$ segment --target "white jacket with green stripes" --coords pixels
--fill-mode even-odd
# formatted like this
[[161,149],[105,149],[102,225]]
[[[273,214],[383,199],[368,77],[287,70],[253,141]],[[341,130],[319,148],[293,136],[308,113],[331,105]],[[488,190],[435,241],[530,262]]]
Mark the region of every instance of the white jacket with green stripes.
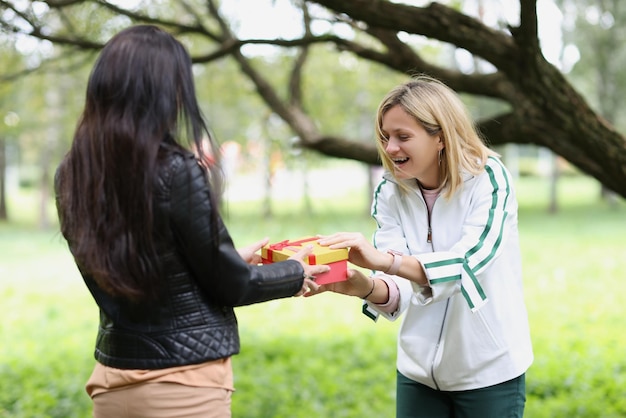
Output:
[[[374,235],[374,245],[380,250],[395,250],[418,259],[426,273],[431,287],[422,287],[400,277],[392,277],[400,292],[400,302],[397,310],[390,314],[379,311],[375,304],[364,305],[364,312],[373,318],[380,314],[392,321],[404,314],[398,338],[397,369],[406,377],[438,390],[455,391],[482,388],[510,380],[524,373],[534,360],[522,284],[522,272],[518,230],[517,203],[510,174],[498,158],[490,157],[483,173],[477,176],[467,176],[462,187],[449,199],[440,195],[434,203],[429,220],[427,207],[415,179],[406,183],[411,189],[410,193],[403,193],[390,175],[385,174],[374,195],[372,215],[379,226]],[[429,227],[433,238],[428,240]]]

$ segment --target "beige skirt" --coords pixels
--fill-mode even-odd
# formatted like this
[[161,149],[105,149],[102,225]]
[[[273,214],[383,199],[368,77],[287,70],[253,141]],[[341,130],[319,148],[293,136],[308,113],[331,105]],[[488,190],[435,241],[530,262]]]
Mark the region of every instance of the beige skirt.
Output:
[[188,386],[176,383],[165,383],[141,383],[96,395],[92,398],[93,404],[93,418],[231,418],[231,390],[221,388]]

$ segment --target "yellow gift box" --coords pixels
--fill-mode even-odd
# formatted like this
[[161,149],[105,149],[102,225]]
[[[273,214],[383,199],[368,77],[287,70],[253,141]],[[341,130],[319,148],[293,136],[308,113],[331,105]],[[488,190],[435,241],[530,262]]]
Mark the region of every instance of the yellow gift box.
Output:
[[313,248],[311,252],[303,261],[310,265],[315,265],[322,264],[329,265],[330,271],[325,273],[316,275],[316,283],[323,284],[337,282],[347,280],[347,269],[348,249],[333,249],[321,245],[316,241],[320,238],[314,237],[304,237],[294,240],[286,240],[276,243],[263,246],[261,250],[262,259],[264,264],[269,264],[275,262],[286,260],[307,245],[311,245]]

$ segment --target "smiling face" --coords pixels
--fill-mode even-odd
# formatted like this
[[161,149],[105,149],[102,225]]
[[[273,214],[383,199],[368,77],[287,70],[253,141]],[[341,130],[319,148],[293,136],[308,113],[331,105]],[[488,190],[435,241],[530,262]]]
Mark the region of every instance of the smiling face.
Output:
[[395,105],[384,113],[381,126],[384,137],[383,146],[386,153],[393,163],[394,175],[400,179],[416,178],[424,188],[436,188],[440,185],[439,170],[439,152],[444,147],[439,135],[430,135],[418,121],[407,113],[400,105]]

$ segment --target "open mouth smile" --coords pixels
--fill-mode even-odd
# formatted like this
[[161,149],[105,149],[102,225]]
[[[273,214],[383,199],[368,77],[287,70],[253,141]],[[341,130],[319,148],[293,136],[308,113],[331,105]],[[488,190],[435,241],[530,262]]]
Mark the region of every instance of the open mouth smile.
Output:
[[410,159],[407,157],[403,158],[396,158],[392,159],[393,163],[398,166],[399,166],[407,162]]

